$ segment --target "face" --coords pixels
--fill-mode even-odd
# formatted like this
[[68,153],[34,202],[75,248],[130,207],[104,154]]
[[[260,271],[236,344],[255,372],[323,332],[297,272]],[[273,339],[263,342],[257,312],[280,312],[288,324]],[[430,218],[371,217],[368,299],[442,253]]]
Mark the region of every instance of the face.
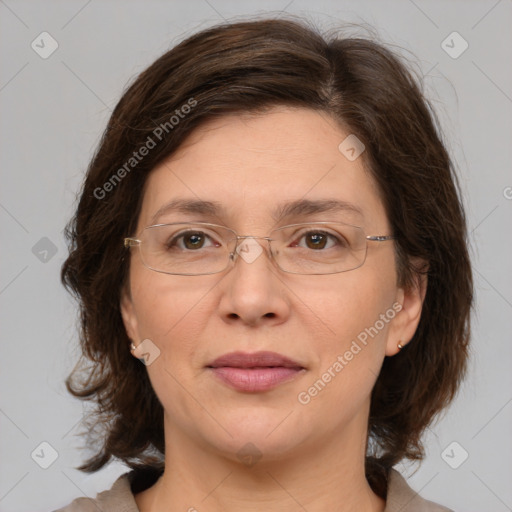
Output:
[[[188,439],[192,443],[236,460],[238,452],[249,442],[269,460],[339,442],[348,445],[365,440],[370,394],[385,356],[391,356],[413,336],[422,305],[417,293],[398,288],[393,241],[369,242],[365,264],[353,271],[327,275],[303,275],[281,272],[269,257],[266,241],[261,241],[262,253],[251,261],[238,257],[228,269],[215,275],[179,276],[155,272],[145,267],[136,248],[132,248],[128,289],[122,299],[121,308],[128,335],[136,345],[146,339],[161,352],[147,368],[153,388],[164,408],[166,437]],[[389,223],[375,183],[363,166],[362,156],[350,162],[337,147],[349,135],[324,113],[283,107],[258,116],[231,116],[212,121],[197,129],[177,153],[151,172],[145,188],[137,235],[147,226],[159,223],[186,222],[208,222],[233,228],[239,235],[267,236],[275,227],[304,222],[342,222],[363,227],[367,235],[391,235]],[[244,357],[264,351],[275,353],[293,362],[294,368],[261,369],[257,386],[247,385],[251,370],[211,366],[217,358],[237,352],[241,359],[231,359],[230,366],[243,366]],[[272,215],[283,204],[302,199],[344,201],[355,208],[295,215],[277,219]],[[217,212],[185,212],[169,210],[155,218],[156,212],[176,198],[218,202]]]

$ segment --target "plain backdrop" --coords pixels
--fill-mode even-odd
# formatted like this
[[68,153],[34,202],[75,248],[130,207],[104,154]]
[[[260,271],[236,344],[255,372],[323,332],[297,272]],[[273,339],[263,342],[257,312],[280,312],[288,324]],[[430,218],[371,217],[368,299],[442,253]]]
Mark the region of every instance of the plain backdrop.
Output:
[[0,0],[0,93],[1,117],[0,189],[1,257],[0,294],[2,340],[0,416],[0,512],[49,511],[64,505],[77,496],[92,495],[109,487],[126,468],[118,463],[90,476],[73,469],[88,455],[77,435],[84,406],[67,394],[63,383],[78,357],[75,304],[61,286],[58,273],[67,253],[62,231],[72,212],[84,172],[109,116],[127,82],[162,53],[193,32],[224,20],[284,12],[308,18],[324,30],[348,22],[374,26],[381,40],[405,54],[419,72],[441,120],[447,144],[457,164],[468,217],[476,291],[470,374],[453,406],[426,434],[427,457],[421,466],[399,465],[411,486],[427,498],[459,511],[512,511],[512,443],[511,439],[512,397],[511,353],[512,283],[511,263],[512,163],[512,1],[488,1],[349,1],[343,0],[238,2],[223,0],[189,0],[185,2],[72,0],[48,2]]

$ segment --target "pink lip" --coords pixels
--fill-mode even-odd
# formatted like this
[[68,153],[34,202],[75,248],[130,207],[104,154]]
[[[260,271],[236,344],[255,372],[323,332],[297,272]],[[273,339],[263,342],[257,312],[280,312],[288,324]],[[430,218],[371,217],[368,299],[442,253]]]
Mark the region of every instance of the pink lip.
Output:
[[305,370],[299,363],[273,352],[259,352],[251,354],[240,352],[234,352],[218,358],[208,366],[216,376],[226,384],[239,391],[252,392],[257,392],[269,390],[294,378]]

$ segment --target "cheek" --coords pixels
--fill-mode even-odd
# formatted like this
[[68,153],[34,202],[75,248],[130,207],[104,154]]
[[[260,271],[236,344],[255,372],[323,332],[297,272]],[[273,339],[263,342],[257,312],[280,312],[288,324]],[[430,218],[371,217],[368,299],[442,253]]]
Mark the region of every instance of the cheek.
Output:
[[328,333],[318,338],[315,347],[318,357],[318,364],[312,373],[312,381],[320,378],[319,388],[327,381],[332,393],[325,393],[333,398],[338,394],[369,394],[379,372],[385,353],[387,333],[395,314],[393,307],[396,293],[394,266],[389,266],[390,272],[383,273],[382,266],[378,269],[368,265],[349,273],[337,275],[324,286],[309,290],[308,303],[315,306],[320,318],[328,327]]
[[133,271],[132,288],[132,299],[136,313],[140,340],[149,339],[157,346],[160,352],[158,360],[147,369],[157,395],[179,391],[179,387],[172,377],[176,378],[180,382],[187,382],[203,368],[208,348],[209,339],[205,334],[207,325],[215,311],[215,305],[212,299],[218,277],[197,279],[189,276],[168,276],[141,268]]
[[191,382],[202,366],[204,347],[197,341],[204,338],[204,326],[211,315],[207,308],[212,306],[208,298],[208,293],[214,284],[205,279],[195,282],[192,277],[167,276],[142,269],[133,272],[132,297],[137,317],[140,340],[149,339],[158,347],[159,355],[146,369],[155,393],[167,412],[172,414],[176,421],[182,421],[186,426],[187,418],[197,413],[187,391],[191,389]]
[[[329,322],[329,334],[315,339],[314,351],[316,352],[317,362],[308,376],[301,385],[295,397],[302,418],[312,428],[326,435],[339,429],[340,425],[348,425],[356,417],[366,415],[370,402],[370,396],[385,356],[386,337],[394,312],[392,308],[394,293],[389,278],[383,279],[369,272],[354,272],[353,275],[346,274],[338,278],[338,287],[332,283],[323,290],[316,290],[308,295],[311,304],[317,296],[321,318]],[[381,320],[381,315],[385,315],[385,320]],[[321,425],[317,424],[321,417]]]
[[131,278],[132,286],[131,291],[140,335],[164,343],[175,338],[175,333],[186,328],[192,335],[195,327],[202,317],[201,311],[204,307],[204,299],[212,285],[209,281],[205,279],[194,281],[194,277],[165,275],[157,273],[143,267],[132,271]]
[[[392,307],[396,293],[396,288],[394,272],[385,273],[367,266],[347,273],[330,276],[330,280],[323,283],[317,283],[315,287],[308,287],[307,302],[330,329],[330,340],[339,340],[340,344],[356,337],[362,332],[371,327],[379,320],[380,316]],[[379,322],[378,330],[386,334],[388,322],[383,326]]]

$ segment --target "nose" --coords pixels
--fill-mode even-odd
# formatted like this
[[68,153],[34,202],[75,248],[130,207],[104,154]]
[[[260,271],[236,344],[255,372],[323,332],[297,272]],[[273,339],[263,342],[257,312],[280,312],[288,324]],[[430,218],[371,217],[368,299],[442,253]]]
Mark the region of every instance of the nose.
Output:
[[219,305],[219,312],[225,322],[232,324],[237,323],[250,326],[267,325],[277,325],[287,320],[290,314],[290,303],[286,287],[279,275],[279,271],[270,259],[268,243],[264,239],[259,240],[255,237],[243,237],[239,242],[235,252],[232,256],[234,264],[219,285],[222,289],[222,295]]

